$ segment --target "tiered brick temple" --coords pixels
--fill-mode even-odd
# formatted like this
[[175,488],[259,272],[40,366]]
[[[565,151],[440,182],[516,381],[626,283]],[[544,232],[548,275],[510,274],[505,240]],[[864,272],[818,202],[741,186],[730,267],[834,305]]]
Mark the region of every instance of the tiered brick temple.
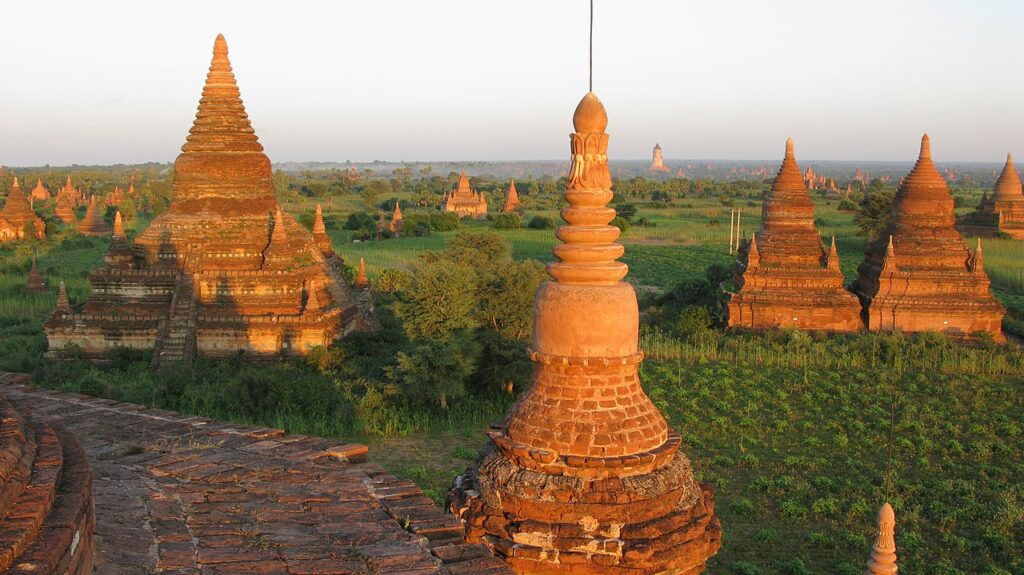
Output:
[[514,180],[512,180],[506,195],[504,204],[502,208],[502,212],[514,212],[519,210],[522,208],[522,204],[515,186]]
[[711,489],[696,482],[688,459],[679,449],[681,440],[641,388],[637,372],[644,353],[638,349],[639,313],[633,286],[622,281],[629,268],[617,260],[624,252],[617,227],[608,225],[616,211],[606,205],[613,197],[607,159],[607,114],[595,94],[589,92],[576,108],[571,144],[572,156],[563,226],[556,233],[564,242],[553,249],[557,260],[546,268],[555,281],[545,282],[537,293],[531,358],[534,363],[533,384],[516,402],[501,425],[490,431],[491,440],[473,467],[457,479],[449,495],[449,509],[464,521],[468,541],[483,541],[518,573],[630,575],[700,573],[721,544],[721,531],[713,510]]
[[43,239],[45,235],[45,223],[34,212],[28,198],[21,189],[17,177],[15,177],[8,195],[3,209],[0,213],[0,242],[15,241],[30,238]]
[[[0,532],[0,572],[9,575],[85,575],[93,573],[95,516],[92,491],[92,472],[86,454],[73,435],[52,419],[22,407],[16,408],[7,398],[0,396]],[[14,384],[28,380],[27,376],[0,373],[0,384]]]
[[441,206],[442,211],[455,213],[460,217],[471,217],[477,219],[482,219],[486,218],[488,206],[485,197],[477,191],[471,188],[468,177],[462,172],[455,190],[445,194]]
[[404,218],[398,201],[396,201],[394,210],[390,221],[388,227],[390,233],[393,238],[400,238],[404,227]]
[[660,147],[660,143],[657,143],[653,149],[652,163],[650,167],[651,171],[664,172],[671,172],[670,168],[664,165],[663,154],[662,148]]
[[995,184],[993,194],[989,197],[983,198],[975,211],[958,219],[958,226],[963,232],[982,236],[995,236],[1004,234],[1015,239],[1024,239],[1024,193],[1022,193],[1022,184],[1014,165],[1012,154],[1008,154],[1006,163]]
[[845,289],[834,238],[830,249],[824,248],[814,220],[814,208],[795,158],[793,140],[788,139],[786,145],[785,157],[769,193],[763,202],[761,227],[739,254],[737,278],[739,289],[728,302],[728,326],[763,330],[777,327],[839,331],[855,331],[863,328],[860,303],[856,296]]
[[865,257],[859,268],[859,277],[852,287],[867,311],[868,328],[873,331],[936,331],[959,337],[970,337],[977,332],[989,333],[996,341],[1003,341],[1001,321],[1005,311],[989,292],[989,280],[985,272],[980,243],[973,253],[968,250],[955,226],[954,203],[946,183],[932,162],[929,138],[926,133],[922,139],[920,155],[913,169],[898,188],[886,229],[880,237],[867,243]]
[[116,233],[105,266],[90,275],[93,291],[80,314],[59,306],[45,326],[52,354],[74,343],[89,357],[100,356],[115,346],[154,349],[154,363],[190,359],[194,352],[217,356],[243,351],[255,355],[303,354],[311,346],[325,345],[355,327],[356,310],[337,258],[324,255],[333,253],[325,234],[314,236],[282,211],[274,195],[270,161],[264,153],[242,104],[223,36],[216,37],[214,54],[193,127],[175,163],[172,201],[166,213],[157,217],[128,250],[123,233]]

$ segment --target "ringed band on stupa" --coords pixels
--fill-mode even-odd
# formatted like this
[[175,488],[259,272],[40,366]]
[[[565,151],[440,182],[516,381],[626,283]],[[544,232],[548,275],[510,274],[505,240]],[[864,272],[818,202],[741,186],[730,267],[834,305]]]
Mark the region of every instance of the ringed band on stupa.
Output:
[[[153,363],[190,359],[194,353],[225,356],[239,350],[256,355],[302,354],[311,347],[323,345],[356,328],[357,309],[323,226],[321,213],[312,235],[280,207],[275,196],[270,163],[252,127],[241,100],[223,36],[218,36],[193,126],[174,165],[173,193],[167,212],[159,216],[129,245],[119,216],[105,264],[91,275],[92,292],[79,313],[60,305],[45,326],[51,354],[58,354],[72,344],[92,358],[119,346],[153,350]],[[83,233],[112,233],[100,217],[94,196],[82,224]]]

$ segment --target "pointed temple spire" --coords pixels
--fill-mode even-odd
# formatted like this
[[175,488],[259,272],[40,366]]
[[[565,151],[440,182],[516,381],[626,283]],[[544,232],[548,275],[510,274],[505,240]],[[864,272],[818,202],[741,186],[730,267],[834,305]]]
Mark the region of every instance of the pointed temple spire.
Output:
[[113,230],[113,236],[122,239],[126,238],[121,212],[117,211],[115,215]]
[[878,531],[869,561],[867,563],[866,575],[895,575],[898,571],[895,540],[894,536],[895,524],[895,514],[890,504],[886,502],[880,508],[878,514]]
[[[989,334],[995,341],[1004,342],[1001,325],[1005,310],[989,291],[989,280],[985,272],[972,273],[972,254],[957,229],[954,202],[947,183],[933,162],[930,138],[924,134],[917,162],[897,190],[886,227],[880,237],[867,243],[864,258],[858,269],[858,278],[851,287],[865,307],[869,331],[938,331],[963,340],[982,332]],[[894,248],[895,243],[901,246],[897,258]]]
[[826,267],[833,271],[840,271],[840,266],[839,257],[836,244],[835,236],[833,235],[831,239],[831,244],[827,258]]
[[24,239],[29,236],[42,240],[45,236],[45,223],[35,213],[28,197],[21,188],[18,178],[14,177],[12,184],[7,196],[6,202],[0,214],[0,237],[11,239]]
[[273,227],[271,233],[270,243],[272,244],[283,241],[287,238],[284,222],[281,209],[279,207],[275,210]]
[[485,219],[487,212],[487,203],[484,197],[471,187],[469,179],[464,170],[462,170],[456,188],[444,197],[441,207],[442,211],[454,212],[460,217],[472,217],[476,219]]
[[33,189],[30,195],[31,198],[38,201],[45,201],[50,199],[50,195],[48,190],[42,185],[41,178],[37,178],[37,183]]
[[[180,155],[175,162],[174,181],[174,196],[171,209],[180,210],[209,208],[211,212],[228,210],[235,213],[254,215],[273,211],[276,205],[270,161],[264,153],[246,112],[228,56],[228,47],[223,35],[218,35],[214,43],[213,56],[194,122]],[[231,178],[220,178],[214,186],[209,183],[207,174],[221,165],[231,168]]]
[[316,285],[315,280],[309,280],[307,287],[307,300],[303,312],[304,314],[308,314],[319,311],[321,307],[316,294]]
[[393,238],[399,238],[404,228],[404,218],[400,206],[400,202],[396,200],[394,209],[391,220],[388,225],[388,229]]
[[1022,195],[1022,184],[1014,164],[1012,153],[1008,153],[1006,162],[995,184],[993,198],[995,200],[1024,201],[1024,195]]
[[1015,167],[1012,154],[1008,152],[1006,162],[995,184],[991,198],[985,193],[974,212],[958,217],[957,226],[965,233],[989,236],[1008,236],[1014,239],[1024,239],[1024,195],[1020,178]]
[[36,262],[36,257],[33,255],[31,267],[29,271],[26,283],[26,291],[35,292],[42,292],[46,290],[45,282],[41,274],[39,273]]
[[112,233],[111,227],[104,221],[97,204],[95,195],[91,195],[86,213],[82,221],[79,226],[79,232],[84,235],[97,236],[104,236]]
[[335,255],[332,241],[326,230],[321,205],[317,203],[312,230],[313,240],[321,254],[329,258]]
[[326,234],[326,229],[323,218],[322,208],[320,204],[317,204],[315,210],[315,215],[312,230],[313,234]]
[[364,258],[360,258],[357,274],[355,279],[354,286],[359,289],[364,289],[369,287],[369,282],[365,266]]
[[502,211],[505,212],[512,212],[521,208],[521,204],[515,184],[514,180],[511,180]]
[[489,431],[491,440],[474,466],[458,479],[448,496],[451,511],[463,521],[468,542],[482,542],[519,573],[652,575],[656,573],[702,573],[707,559],[721,547],[721,531],[713,510],[711,488],[696,483],[686,456],[679,450],[682,441],[643,391],[637,370],[644,357],[638,345],[639,315],[635,290],[624,279],[629,268],[618,260],[625,248],[617,241],[621,230],[609,224],[617,213],[607,205],[613,197],[608,162],[607,113],[597,96],[589,92],[576,108],[571,144],[572,161],[565,197],[569,205],[560,212],[566,223],[555,233],[562,242],[552,249],[557,260],[546,267],[553,280],[542,284],[537,293],[530,359],[534,362],[533,381],[508,412],[502,425]]
[[67,292],[64,281],[61,281],[59,286],[58,295],[55,308],[53,314],[55,316],[67,314],[71,314],[72,310]]
[[794,139],[788,138],[785,144],[784,158],[770,189],[762,204],[761,226],[747,249],[748,264],[736,266],[736,282],[740,288],[730,296],[726,307],[729,328],[768,329],[781,327],[849,332],[863,329],[860,303],[855,296],[845,289],[843,276],[838,266],[838,258],[825,249],[815,223],[814,206],[807,189],[808,184],[796,160]]

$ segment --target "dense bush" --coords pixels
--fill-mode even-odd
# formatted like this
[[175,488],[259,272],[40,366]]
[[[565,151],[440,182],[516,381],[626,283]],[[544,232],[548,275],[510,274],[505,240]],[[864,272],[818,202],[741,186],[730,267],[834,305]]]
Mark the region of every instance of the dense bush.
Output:
[[494,229],[506,230],[517,229],[521,227],[521,221],[519,215],[513,212],[508,213],[499,213],[489,217],[492,221]]
[[527,226],[531,229],[553,229],[555,226],[555,222],[553,218],[544,216],[538,216],[540,215],[532,217]]

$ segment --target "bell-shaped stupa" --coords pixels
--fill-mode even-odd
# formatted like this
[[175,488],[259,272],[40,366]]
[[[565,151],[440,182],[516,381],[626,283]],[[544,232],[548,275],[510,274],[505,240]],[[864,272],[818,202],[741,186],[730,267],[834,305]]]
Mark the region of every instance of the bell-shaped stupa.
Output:
[[1020,178],[1015,167],[1012,154],[1008,154],[1003,168],[994,186],[992,195],[982,199],[975,211],[958,218],[957,225],[965,233],[983,236],[1006,236],[1016,239],[1024,239],[1024,195]]
[[[836,331],[855,331],[863,328],[860,304],[856,296],[845,289],[834,241],[829,249],[824,248],[814,220],[814,208],[804,180],[796,161],[793,140],[788,139],[786,145],[785,157],[769,193],[763,202],[761,229],[739,254],[737,276],[738,290],[728,301],[728,326],[741,328],[762,329],[779,327]],[[758,257],[749,257],[755,250]]]
[[990,334],[996,341],[1004,341],[1000,323],[1006,311],[989,292],[989,280],[982,265],[976,265],[975,254],[967,248],[955,226],[954,202],[946,183],[932,161],[928,134],[922,138],[920,155],[914,167],[897,190],[887,226],[882,235],[866,244],[864,260],[859,267],[859,277],[852,287],[867,311],[868,328],[873,331],[898,330],[908,332],[935,331],[962,338],[969,338],[979,333]]
[[534,364],[533,383],[508,412],[503,423],[490,432],[491,440],[474,467],[458,478],[449,494],[449,509],[464,521],[467,540],[484,542],[519,573],[558,573],[620,575],[642,575],[660,573],[697,574],[722,543],[719,523],[714,514],[711,489],[696,482],[688,459],[679,449],[681,440],[643,391],[637,372],[644,356],[638,345],[639,313],[633,286],[623,281],[629,268],[617,260],[624,252],[617,227],[609,225],[617,213],[606,204],[613,198],[608,164],[605,108],[593,93],[588,93],[577,107],[571,139],[572,158],[563,217],[567,224],[555,233],[563,241],[552,250],[557,260],[546,267],[554,280],[544,283],[537,293],[531,354]]

